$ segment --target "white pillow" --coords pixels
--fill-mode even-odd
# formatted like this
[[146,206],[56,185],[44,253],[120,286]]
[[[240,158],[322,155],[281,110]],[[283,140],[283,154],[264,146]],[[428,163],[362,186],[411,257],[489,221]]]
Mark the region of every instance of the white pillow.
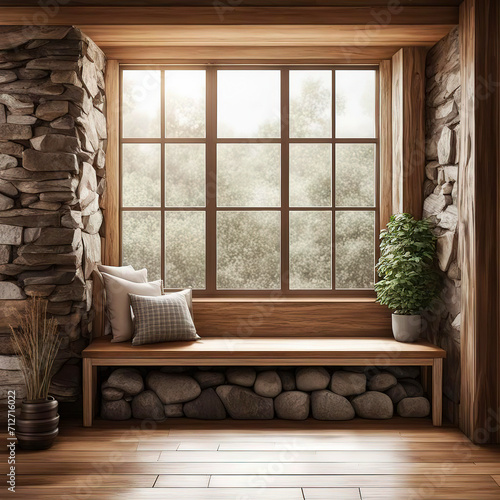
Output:
[[123,342],[131,339],[134,331],[130,301],[128,294],[131,293],[136,295],[151,296],[162,296],[162,280],[144,283],[135,283],[118,277],[112,276],[106,273],[102,273],[106,292],[108,314],[111,324],[113,337],[111,342]]
[[121,278],[130,281],[138,283],[147,283],[147,269],[135,270],[132,265],[118,267],[114,266],[109,266],[98,264],[98,269],[101,273],[105,273],[109,275]]

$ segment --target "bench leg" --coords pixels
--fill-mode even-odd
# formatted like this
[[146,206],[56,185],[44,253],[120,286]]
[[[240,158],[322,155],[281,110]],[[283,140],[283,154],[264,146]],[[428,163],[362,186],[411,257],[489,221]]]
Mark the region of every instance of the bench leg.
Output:
[[437,358],[433,360],[432,373],[432,417],[434,426],[442,426],[442,390],[443,368],[443,358]]
[[91,427],[93,422],[96,392],[97,374],[97,367],[92,366],[92,360],[89,358],[84,358],[83,361],[83,427]]

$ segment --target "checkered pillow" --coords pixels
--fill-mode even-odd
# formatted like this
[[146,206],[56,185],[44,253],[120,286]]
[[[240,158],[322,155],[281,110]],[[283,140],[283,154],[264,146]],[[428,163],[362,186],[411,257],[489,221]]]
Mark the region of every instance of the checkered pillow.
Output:
[[145,296],[129,294],[131,304],[135,318],[135,327],[132,345],[137,345],[161,342],[174,341],[190,341],[200,339],[196,331],[188,306],[185,296],[180,293],[171,293],[167,295],[157,296]]

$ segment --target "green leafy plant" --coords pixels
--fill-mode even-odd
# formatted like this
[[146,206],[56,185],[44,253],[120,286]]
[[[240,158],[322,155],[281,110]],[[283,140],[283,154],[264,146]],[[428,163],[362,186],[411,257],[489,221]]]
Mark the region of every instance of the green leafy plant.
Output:
[[430,222],[426,220],[416,220],[409,214],[404,213],[392,216],[386,230],[381,232],[381,255],[376,268],[381,279],[375,285],[378,302],[389,307],[397,314],[405,315],[418,314],[429,307],[434,300],[439,296],[441,288],[441,280],[435,264],[436,238],[432,232]]

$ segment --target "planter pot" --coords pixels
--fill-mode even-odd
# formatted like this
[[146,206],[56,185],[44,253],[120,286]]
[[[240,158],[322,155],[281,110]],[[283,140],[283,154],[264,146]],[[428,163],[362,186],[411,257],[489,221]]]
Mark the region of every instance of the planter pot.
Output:
[[400,342],[414,342],[418,340],[422,330],[421,319],[421,315],[404,315],[392,314],[392,327],[394,338]]
[[31,401],[23,401],[19,418],[16,419],[16,434],[20,447],[24,449],[34,450],[38,450],[50,448],[58,434],[59,415],[57,414],[58,402],[50,395],[48,399]]

